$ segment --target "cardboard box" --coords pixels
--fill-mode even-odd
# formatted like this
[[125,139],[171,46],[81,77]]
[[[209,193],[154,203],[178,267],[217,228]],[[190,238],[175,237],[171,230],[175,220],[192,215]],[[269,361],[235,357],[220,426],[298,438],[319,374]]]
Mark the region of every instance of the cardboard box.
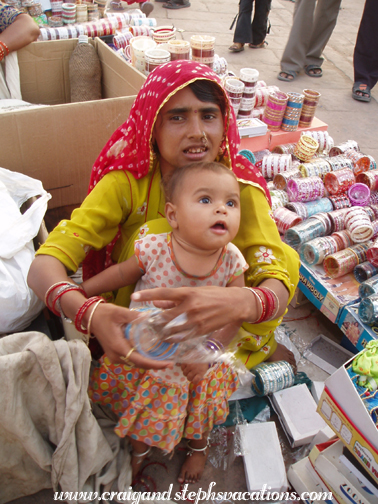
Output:
[[309,266],[302,263],[299,271],[300,280],[298,286],[299,288],[313,304],[333,322],[337,324],[342,310],[346,305],[355,304],[359,299],[358,288],[360,284],[355,278],[353,274],[348,274],[338,278],[333,279],[327,276],[322,265]]
[[53,195],[48,208],[81,203],[87,193],[89,178],[93,163],[115,129],[126,120],[136,95],[145,80],[145,76],[123,60],[117,54],[97,37],[93,43],[99,57],[102,69],[102,100],[74,103],[70,103],[70,90],[68,68],[69,59],[77,44],[77,39],[72,39],[33,43],[18,51],[22,96],[24,101],[41,104],[49,106],[0,114],[0,166],[18,172],[23,173],[41,181],[45,189]]
[[[352,358],[354,354],[350,352],[332,340],[321,334],[312,340],[310,345],[306,349],[303,354],[304,357],[318,367],[330,374],[334,373],[339,367]],[[318,399],[319,399],[321,395],[320,393]]]
[[378,430],[357,392],[349,377],[346,369],[352,360],[339,369],[325,381],[325,388],[318,404],[318,411],[330,427],[335,431],[337,435],[348,449],[359,461],[367,471],[374,481],[378,483]]
[[296,143],[300,138],[302,131],[327,131],[328,125],[319,119],[315,117],[310,128],[298,128],[298,130],[294,132],[285,132],[281,130],[274,132],[269,131],[264,135],[251,138],[242,138],[240,149],[248,149],[254,152],[261,150],[267,149],[271,150],[278,145],[281,145],[289,143]]
[[[343,444],[341,440],[337,440],[324,448],[318,455],[314,463],[315,469],[324,481],[334,488],[344,504],[350,504],[350,502],[354,504],[378,504],[378,498],[365,488],[363,486],[357,478],[339,459],[342,454],[343,448]],[[311,461],[311,452],[309,457]]]
[[358,308],[359,304],[354,304],[356,305],[345,306],[339,318],[338,325],[341,330],[352,344],[359,351],[363,350],[369,341],[378,339],[378,326],[368,326],[361,321],[358,315]]
[[302,501],[306,504],[332,504],[334,500],[326,498],[323,500],[311,500],[309,495],[307,499],[302,495],[306,495],[316,493],[324,493],[323,498],[329,495],[328,488],[325,492],[322,486],[311,477],[308,457],[306,457],[291,465],[287,473],[287,477],[290,483],[297,493],[297,494],[302,496]]

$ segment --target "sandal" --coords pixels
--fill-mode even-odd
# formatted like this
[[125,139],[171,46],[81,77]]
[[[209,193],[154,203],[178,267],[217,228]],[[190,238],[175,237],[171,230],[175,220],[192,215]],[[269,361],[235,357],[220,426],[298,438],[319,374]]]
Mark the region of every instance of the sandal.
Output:
[[277,78],[282,81],[291,82],[296,79],[297,75],[297,72],[287,70],[289,71],[282,71],[278,74]]
[[256,49],[261,48],[265,48],[268,44],[265,40],[259,44],[255,45],[251,43],[249,44],[249,48]]
[[353,86],[352,92],[352,96],[355,100],[367,102],[370,102],[371,100],[370,88],[365,83],[359,82],[355,82]]
[[321,67],[317,65],[307,65],[304,70],[306,75],[311,76],[309,77],[319,78],[323,75]]
[[229,47],[229,51],[234,52],[240,52],[244,50],[244,44],[240,43],[234,43]]

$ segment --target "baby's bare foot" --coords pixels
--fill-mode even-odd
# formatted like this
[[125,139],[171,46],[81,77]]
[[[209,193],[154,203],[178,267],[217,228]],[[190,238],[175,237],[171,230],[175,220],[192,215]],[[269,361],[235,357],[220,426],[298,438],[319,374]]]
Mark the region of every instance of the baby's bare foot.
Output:
[[199,481],[201,477],[207,460],[209,448],[207,438],[204,438],[200,440],[192,440],[188,441],[188,446],[189,450],[187,456],[179,474],[178,481],[180,483],[193,483]]

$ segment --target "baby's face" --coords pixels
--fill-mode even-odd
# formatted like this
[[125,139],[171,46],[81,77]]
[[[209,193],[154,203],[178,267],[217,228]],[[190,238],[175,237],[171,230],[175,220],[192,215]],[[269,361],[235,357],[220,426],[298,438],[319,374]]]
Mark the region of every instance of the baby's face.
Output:
[[232,173],[223,172],[219,173],[206,170],[194,170],[193,173],[188,172],[180,183],[174,203],[176,207],[176,214],[178,226],[178,232],[182,239],[201,249],[211,250],[222,247],[234,239],[238,231],[240,223],[240,192],[239,185]]

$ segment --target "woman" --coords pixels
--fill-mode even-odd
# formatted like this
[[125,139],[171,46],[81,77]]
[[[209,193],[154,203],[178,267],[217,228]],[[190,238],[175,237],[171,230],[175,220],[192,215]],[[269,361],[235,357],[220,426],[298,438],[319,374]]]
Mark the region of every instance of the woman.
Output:
[[[270,30],[270,27],[268,18],[271,8],[271,0],[240,0],[239,5],[239,12],[237,18],[237,22],[234,34],[233,44],[228,48],[232,52],[240,52],[244,50],[244,46],[247,42],[250,48],[263,48],[268,44],[265,40],[267,34]],[[254,3],[254,13],[252,22],[251,23],[253,5]]]
[[[241,191],[241,226],[234,243],[241,250],[249,265],[245,276],[246,286],[265,285],[275,292],[279,300],[278,319],[260,324],[244,323],[240,333],[238,355],[249,369],[264,360],[288,360],[295,364],[292,354],[274,342],[274,329],[279,323],[298,281],[299,263],[297,253],[282,243],[270,212],[270,197],[264,179],[244,157],[236,155],[240,140],[232,108],[218,78],[207,66],[179,60],[159,67],[150,74],[135,100],[128,119],[112,136],[95,163],[90,182],[90,192],[80,208],[74,211],[70,221],[62,221],[39,250],[29,272],[29,284],[39,297],[51,304],[50,294],[54,294],[54,283],[68,282],[67,271],[75,271],[84,259],[84,277],[91,276],[112,263],[123,261],[133,254],[135,239],[147,233],[162,233],[169,229],[164,216],[164,201],[160,185],[161,177],[190,162],[218,160],[232,169],[239,179]],[[261,312],[256,296],[248,289],[211,287],[189,288],[162,288],[138,292],[139,300],[153,300],[177,306],[167,311],[167,320],[185,312],[189,320],[183,327],[195,327],[202,333],[211,332],[226,325],[258,320]],[[116,294],[115,303],[94,304],[84,312],[85,296],[76,290],[66,292],[59,298],[62,313],[73,321],[79,313],[81,325],[95,335],[111,362],[118,363],[125,359],[138,367],[155,369],[166,367],[166,362],[147,359],[130,346],[124,336],[124,326],[137,316],[127,308],[133,288],[122,288]]]

